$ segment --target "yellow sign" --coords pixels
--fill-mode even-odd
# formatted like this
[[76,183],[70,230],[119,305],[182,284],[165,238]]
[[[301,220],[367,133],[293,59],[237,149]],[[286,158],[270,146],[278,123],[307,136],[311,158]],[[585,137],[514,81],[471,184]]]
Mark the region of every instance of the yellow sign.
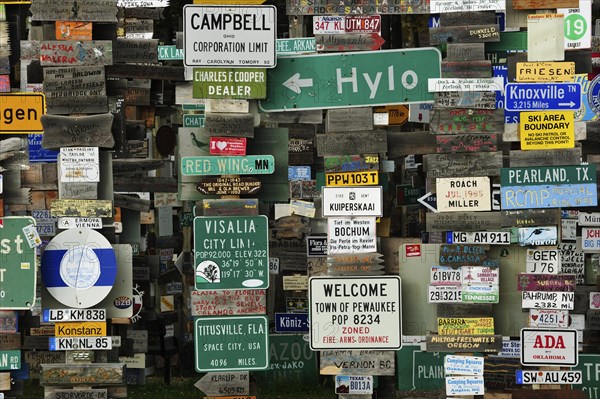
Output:
[[359,172],[334,173],[326,174],[326,186],[353,186],[376,185],[378,184],[378,171],[361,171]]
[[55,330],[54,332],[56,337],[97,336],[106,336],[107,334],[106,322],[57,322],[55,325]]
[[93,24],[90,22],[59,21],[58,21],[56,21],[55,26],[55,34],[56,40],[92,40],[92,34]]
[[389,105],[387,106],[374,108],[374,113],[388,113],[388,125],[402,125],[406,123],[408,119],[409,113],[409,108],[404,105]]
[[574,113],[571,111],[543,111],[539,112],[521,112],[520,119],[520,132],[521,150],[557,149],[574,148]]
[[555,82],[570,82],[574,81],[575,73],[575,62],[519,62],[516,67],[516,82],[546,82],[550,81]]
[[494,335],[494,321],[493,317],[484,317],[482,318],[438,318],[438,335]]
[[288,290],[294,291],[297,290],[308,290],[308,275],[293,275],[291,276],[283,276],[283,289],[287,291]]
[[41,93],[2,93],[0,96],[0,133],[5,134],[18,134],[43,133],[43,128],[41,122],[41,117],[45,112],[45,96]]
[[52,201],[51,206],[51,215],[54,217],[112,217],[112,210],[113,208],[112,201],[108,200],[88,200],[66,199],[57,199]]
[[193,0],[193,4],[212,5],[258,5],[263,4],[266,0],[228,0],[224,1],[212,0]]

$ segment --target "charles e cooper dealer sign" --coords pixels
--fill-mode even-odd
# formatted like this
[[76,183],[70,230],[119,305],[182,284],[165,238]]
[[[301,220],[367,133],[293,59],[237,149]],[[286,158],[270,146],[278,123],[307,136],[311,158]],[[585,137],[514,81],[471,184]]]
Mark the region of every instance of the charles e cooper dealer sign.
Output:
[[276,6],[247,6],[185,5],[184,10],[184,66],[204,66],[274,68],[276,64]]

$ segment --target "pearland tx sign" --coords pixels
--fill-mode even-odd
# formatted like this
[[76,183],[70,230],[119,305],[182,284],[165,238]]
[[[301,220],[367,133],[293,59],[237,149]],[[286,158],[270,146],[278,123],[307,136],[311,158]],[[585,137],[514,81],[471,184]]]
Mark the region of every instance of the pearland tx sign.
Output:
[[35,303],[36,281],[36,236],[39,241],[35,227],[35,220],[31,217],[5,217],[0,219],[0,252],[1,256],[0,267],[0,309],[29,309]]

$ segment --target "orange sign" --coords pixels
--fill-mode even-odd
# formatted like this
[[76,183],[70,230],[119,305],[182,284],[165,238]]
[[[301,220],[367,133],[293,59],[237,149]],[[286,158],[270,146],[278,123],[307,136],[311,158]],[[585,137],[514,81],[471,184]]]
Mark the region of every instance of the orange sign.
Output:
[[41,122],[41,117],[45,112],[45,96],[41,93],[2,93],[0,96],[0,133],[5,134],[18,134],[43,133],[43,128]]
[[56,40],[92,40],[92,23],[90,22],[59,21],[56,21],[55,26],[55,30]]
[[408,107],[404,105],[389,105],[382,107],[377,107],[374,109],[374,113],[388,113],[388,125],[402,125],[406,123],[408,119],[409,111]]

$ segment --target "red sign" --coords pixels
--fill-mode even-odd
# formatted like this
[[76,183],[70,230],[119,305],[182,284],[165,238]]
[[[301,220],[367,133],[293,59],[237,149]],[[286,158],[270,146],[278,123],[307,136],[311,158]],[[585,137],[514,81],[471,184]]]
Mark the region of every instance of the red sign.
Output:
[[364,16],[346,16],[345,21],[345,33],[381,33],[381,15],[366,15]]
[[210,155],[246,155],[246,138],[218,137],[210,137]]

